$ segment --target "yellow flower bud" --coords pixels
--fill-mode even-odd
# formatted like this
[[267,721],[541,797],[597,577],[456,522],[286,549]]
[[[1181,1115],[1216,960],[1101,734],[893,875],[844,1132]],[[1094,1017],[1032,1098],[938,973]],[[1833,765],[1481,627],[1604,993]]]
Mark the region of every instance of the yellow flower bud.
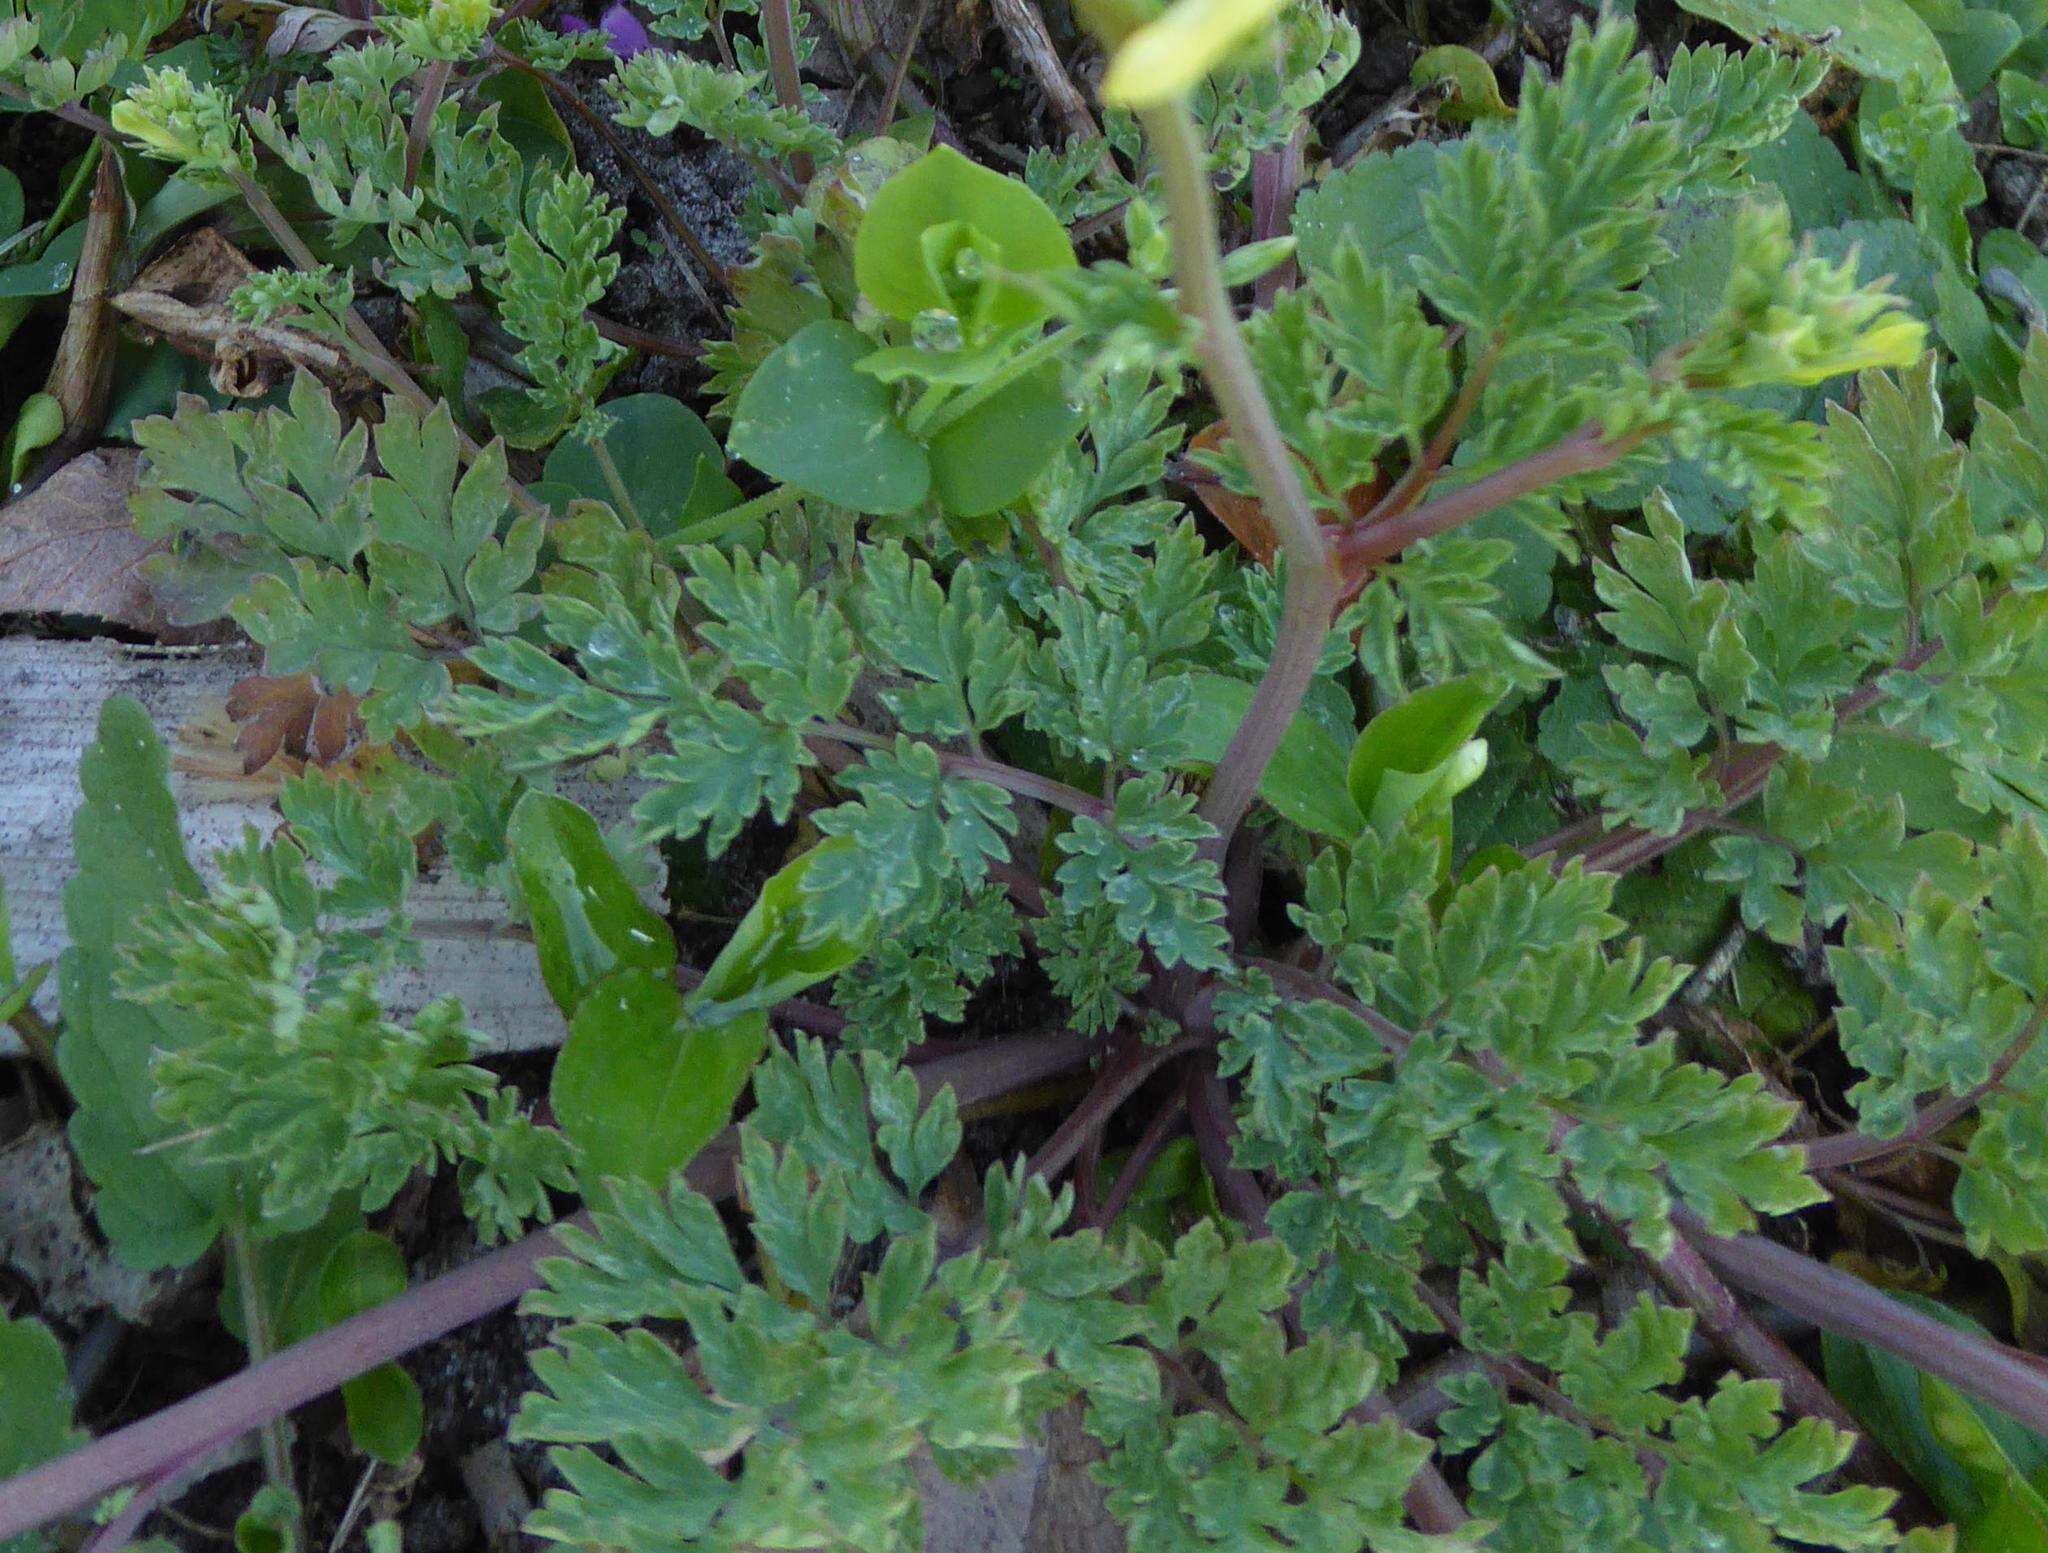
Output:
[[379,22],[388,37],[423,59],[458,60],[472,56],[483,41],[499,9],[494,0],[391,0]]
[[1927,329],[1921,321],[1900,313],[1891,313],[1865,329],[1829,356],[1785,376],[1785,381],[1809,387],[1846,374],[1870,369],[1901,368],[1916,362],[1925,349]]
[[1183,94],[1252,39],[1280,12],[1286,0],[1177,0],[1162,16],[1130,33],[1113,55],[1100,90],[1105,104],[1135,108],[1155,107]]
[[190,175],[205,179],[250,172],[247,150],[231,103],[218,88],[193,82],[182,68],[151,68],[110,111],[110,120],[116,131],[135,142],[149,156],[181,164]]

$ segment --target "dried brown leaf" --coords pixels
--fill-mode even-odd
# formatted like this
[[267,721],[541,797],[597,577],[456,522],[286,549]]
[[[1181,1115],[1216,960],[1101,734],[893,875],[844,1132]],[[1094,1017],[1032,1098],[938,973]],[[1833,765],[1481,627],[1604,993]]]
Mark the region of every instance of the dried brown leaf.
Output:
[[144,331],[165,341],[182,353],[211,362],[214,387],[233,397],[261,397],[303,366],[340,394],[352,396],[367,392],[368,381],[336,343],[304,329],[282,324],[254,325],[234,317],[228,299],[257,269],[244,255],[212,228],[199,228],[142,272],[131,287],[113,298],[112,305]]
[[360,699],[345,691],[323,691],[308,674],[276,677],[257,675],[239,680],[230,690],[226,704],[227,715],[236,725],[234,747],[241,753],[243,774],[253,775],[280,757],[292,762],[331,765],[340,760],[362,728],[357,713]]
[[159,547],[136,534],[128,513],[128,500],[134,489],[138,456],[134,449],[106,449],[79,454],[33,491],[0,508],[0,615],[60,616],[162,635],[168,624],[141,572],[140,562]]

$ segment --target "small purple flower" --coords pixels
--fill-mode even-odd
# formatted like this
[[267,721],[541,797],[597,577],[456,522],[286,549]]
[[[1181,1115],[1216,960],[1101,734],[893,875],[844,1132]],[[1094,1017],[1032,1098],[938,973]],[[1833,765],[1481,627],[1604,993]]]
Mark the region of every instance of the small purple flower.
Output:
[[[603,34],[611,52],[622,59],[629,59],[652,46],[650,37],[644,25],[624,3],[614,3],[604,11],[596,26]],[[593,31],[593,24],[579,16],[570,15],[559,18],[559,29],[567,34]]]

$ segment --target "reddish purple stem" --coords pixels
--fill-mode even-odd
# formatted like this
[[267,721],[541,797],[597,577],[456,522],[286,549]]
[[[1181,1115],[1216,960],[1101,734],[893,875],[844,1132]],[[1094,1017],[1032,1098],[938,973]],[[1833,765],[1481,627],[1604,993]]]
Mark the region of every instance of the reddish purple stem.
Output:
[[1857,1277],[1760,1236],[1714,1237],[1696,1219],[1681,1209],[1681,1227],[1721,1278],[1835,1335],[1857,1340],[1894,1356],[2038,1432],[2048,1433],[2048,1364],[2032,1355],[1968,1331],[1958,1330],[1892,1298]]
[[[1301,175],[1307,125],[1301,124],[1284,146],[1254,154],[1252,161],[1253,239],[1261,242],[1289,234]],[[1292,256],[1254,281],[1254,307],[1264,309],[1283,291],[1292,288],[1298,277],[1296,261]]]

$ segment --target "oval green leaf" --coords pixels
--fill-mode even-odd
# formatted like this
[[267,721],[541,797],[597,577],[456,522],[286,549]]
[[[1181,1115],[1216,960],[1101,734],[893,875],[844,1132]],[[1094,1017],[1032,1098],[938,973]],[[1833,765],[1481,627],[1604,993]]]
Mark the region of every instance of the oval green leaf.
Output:
[[54,295],[71,287],[82,253],[86,224],[81,220],[70,224],[52,240],[37,260],[0,268],[0,299],[31,298]]
[[660,1186],[687,1163],[724,1125],[767,1041],[767,1015],[760,1009],[710,1024],[687,1019],[683,999],[670,977],[626,969],[599,985],[579,1008],[552,1073],[550,1096],[557,1122],[581,1152],[583,1167],[593,1178],[634,1177]]
[[157,243],[187,222],[235,197],[234,186],[227,184],[214,185],[179,172],[172,174],[140,208],[126,238],[127,254],[138,261],[149,253]]
[[1482,118],[1509,118],[1514,114],[1502,96],[1491,64],[1478,51],[1459,45],[1441,45],[1425,51],[1411,67],[1410,82],[1420,87],[1441,83],[1451,86],[1453,96],[1437,111],[1442,119],[1464,122]]
[[25,213],[25,194],[18,176],[8,169],[0,168],[0,240],[13,237],[20,230]]
[[391,1466],[402,1464],[417,1451],[424,1432],[424,1402],[416,1382],[396,1363],[385,1363],[345,1383],[341,1391],[348,1428],[355,1445],[366,1454]]
[[1016,499],[1073,434],[1080,414],[1066,399],[1058,366],[1048,366],[1011,383],[940,430],[927,444],[934,491],[945,510],[957,516],[970,517],[992,512]]
[[[341,1389],[349,1431],[358,1449],[392,1466],[404,1462],[418,1447],[423,1434],[423,1401],[417,1385],[400,1366],[389,1362],[350,1380]],[[363,1228],[344,1236],[328,1256],[319,1273],[315,1298],[320,1327],[331,1326],[399,1296],[409,1286],[405,1264],[398,1247],[386,1237]]]
[[366,1228],[347,1233],[330,1251],[318,1274],[316,1304],[320,1326],[331,1326],[401,1295],[409,1284],[403,1256],[391,1240]]
[[84,1435],[73,1427],[73,1403],[63,1348],[44,1324],[31,1318],[0,1318],[0,1417],[7,1419],[7,1428],[0,1431],[0,1481],[61,1455],[84,1442]]
[[10,489],[24,479],[33,456],[59,439],[65,430],[62,404],[48,392],[30,394],[23,403],[6,440],[5,458]]
[[503,69],[484,77],[468,94],[470,102],[480,110],[494,103],[498,106],[497,130],[521,157],[528,187],[547,170],[567,171],[575,167],[575,146],[540,77],[521,70]]
[[893,390],[855,367],[873,348],[855,326],[838,320],[820,320],[798,331],[761,364],[736,402],[729,441],[731,452],[772,478],[857,512],[880,515],[904,511],[925,497],[932,476],[925,452],[895,418]]
[[666,975],[677,962],[673,937],[664,920],[642,902],[607,847],[593,816],[571,801],[535,791],[521,797],[507,827],[514,874],[531,923],[543,980],[563,1014],[572,1016],[593,986],[620,969],[634,968]]
[[[948,146],[940,146],[888,180],[874,197],[862,221],[854,244],[855,278],[862,293],[885,315],[907,320],[929,309],[952,310],[953,302],[927,263],[926,230],[956,222],[993,247],[1001,268],[1016,275],[1073,269],[1077,262],[1069,236],[1051,209],[1022,182],[978,165]],[[1046,305],[1030,290],[993,281],[978,321],[984,328],[1010,328],[1045,316]]]
[[[723,451],[702,419],[672,396],[649,393],[624,396],[601,406],[611,424],[601,440],[613,461],[635,516],[655,537],[666,537],[684,521],[702,464],[723,472]],[[572,434],[557,444],[545,463],[544,480],[574,496],[619,505],[590,442]]]

